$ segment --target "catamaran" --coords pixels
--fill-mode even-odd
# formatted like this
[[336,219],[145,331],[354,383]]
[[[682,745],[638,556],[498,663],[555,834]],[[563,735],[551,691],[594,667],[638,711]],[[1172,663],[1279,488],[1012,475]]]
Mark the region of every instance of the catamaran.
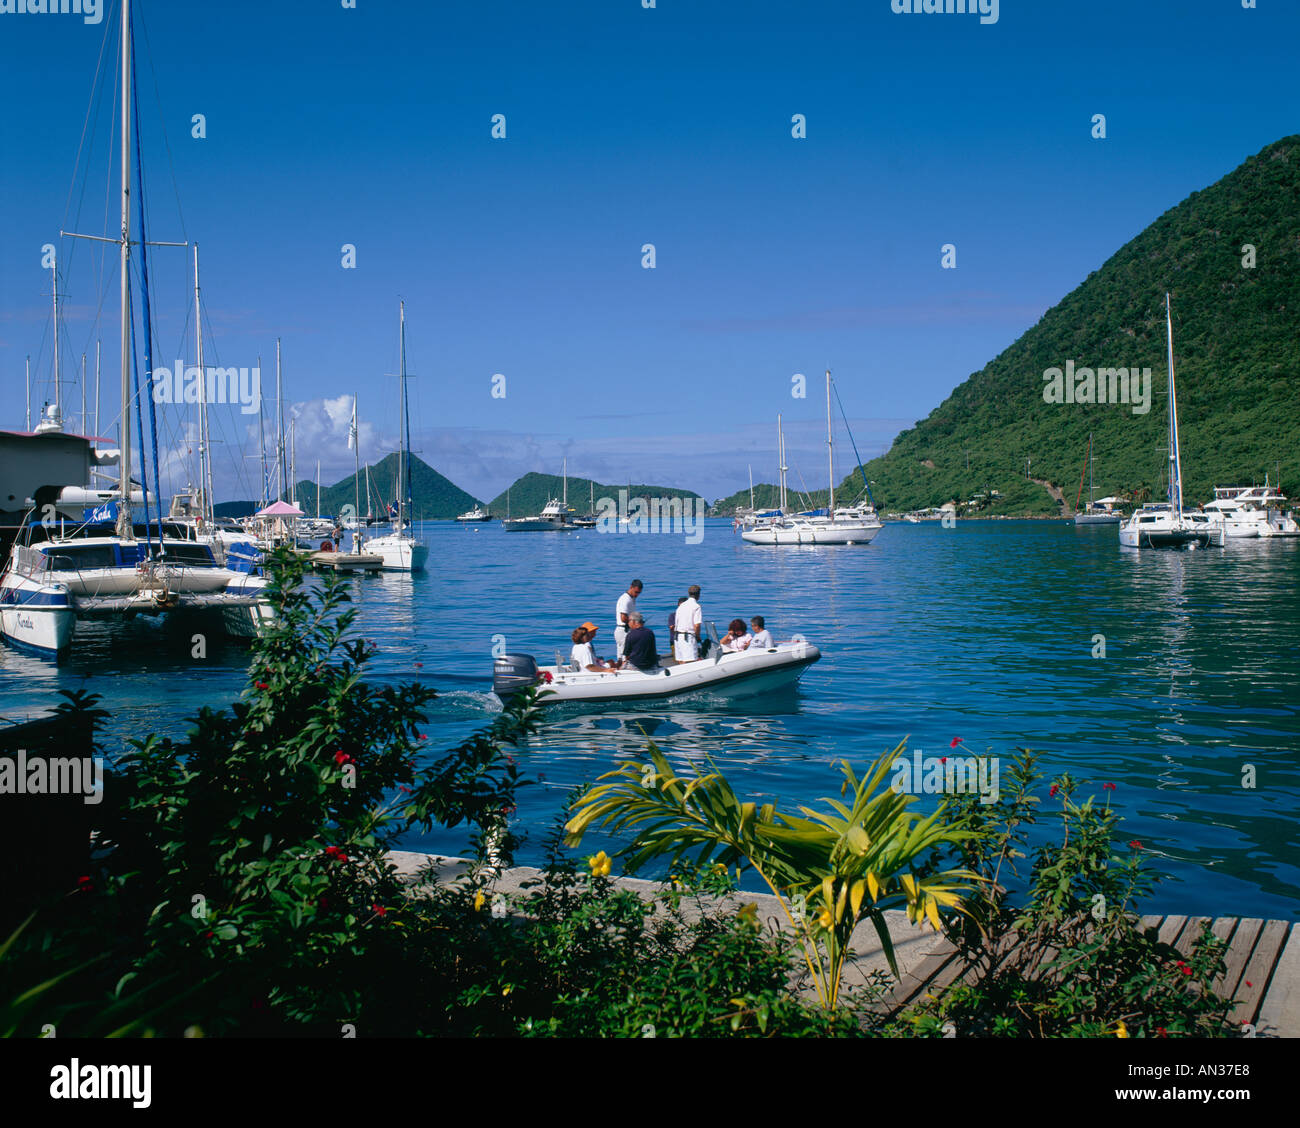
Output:
[[1167,490],[1169,502],[1143,505],[1132,513],[1127,521],[1119,529],[1120,546],[1136,548],[1223,546],[1224,528],[1222,522],[1201,511],[1184,511],[1177,416],[1170,294],[1166,293],[1166,303],[1168,384],[1169,388],[1168,435],[1169,460]]
[[[133,239],[129,204],[133,186],[141,183],[140,154],[135,152],[136,168],[132,176],[132,115],[136,114],[130,0],[123,0],[121,10],[120,236],[71,236],[118,244],[120,261],[121,407],[119,423],[119,480],[115,499],[94,508],[81,523],[43,523],[34,514],[14,544],[0,582],[0,632],[11,643],[56,657],[71,647],[76,621],[91,619],[129,620],[141,615],[214,612],[229,633],[248,636],[273,614],[265,594],[266,582],[251,559],[226,568],[219,564],[210,545],[167,534],[161,513],[157,449],[154,445],[152,490],[142,471],[143,524],[134,522],[132,513],[131,444],[132,403],[141,399],[135,385],[135,344],[130,285],[132,246],[139,246],[144,371],[151,371],[152,340],[148,288],[148,240],[144,223],[143,193],[137,194],[138,235]],[[144,425],[140,417],[140,441],[143,449]]]
[[748,543],[772,545],[813,544],[869,544],[883,527],[873,503],[866,503],[870,495],[870,488],[860,464],[865,492],[863,498],[851,506],[837,508],[835,504],[835,483],[833,459],[833,433],[831,409],[831,373],[826,370],[826,384],[829,499],[827,508],[787,515],[786,460],[781,421],[778,416],[778,436],[780,489],[778,510],[751,514],[744,523],[741,534]]
[[401,432],[397,476],[396,498],[390,511],[393,518],[393,531],[389,534],[369,539],[365,544],[366,552],[383,557],[383,571],[419,571],[425,567],[429,551],[427,543],[406,531],[411,524],[412,497],[410,457],[409,408],[407,389],[404,302],[399,302],[399,377],[401,412]]

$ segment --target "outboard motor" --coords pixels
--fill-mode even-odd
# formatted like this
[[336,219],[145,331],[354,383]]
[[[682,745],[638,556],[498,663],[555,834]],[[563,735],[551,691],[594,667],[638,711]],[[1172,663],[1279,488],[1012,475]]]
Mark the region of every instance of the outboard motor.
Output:
[[533,656],[522,654],[506,654],[495,659],[493,673],[493,692],[501,699],[536,685],[539,675],[539,669]]

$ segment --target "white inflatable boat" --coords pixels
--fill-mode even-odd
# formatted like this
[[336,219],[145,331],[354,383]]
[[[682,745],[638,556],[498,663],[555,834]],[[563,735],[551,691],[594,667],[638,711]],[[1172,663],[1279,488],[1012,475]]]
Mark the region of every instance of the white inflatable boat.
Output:
[[498,657],[494,664],[493,692],[503,700],[529,687],[544,690],[540,703],[661,700],[697,693],[720,697],[737,698],[758,695],[794,685],[810,665],[821,658],[818,647],[797,638],[770,648],[727,652],[715,643],[706,657],[693,662],[662,664],[651,670],[628,669],[606,672],[578,670],[567,664],[540,666],[530,654],[509,654]]

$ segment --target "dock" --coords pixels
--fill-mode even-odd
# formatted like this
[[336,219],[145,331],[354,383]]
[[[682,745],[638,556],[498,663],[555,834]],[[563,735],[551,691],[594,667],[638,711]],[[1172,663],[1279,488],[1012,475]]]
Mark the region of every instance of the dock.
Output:
[[[1227,940],[1226,972],[1216,989],[1224,997],[1237,999],[1229,1020],[1252,1026],[1255,1037],[1300,1037],[1300,934],[1292,921],[1228,917],[1212,918],[1171,915],[1141,917],[1140,927],[1155,930],[1158,938],[1187,956],[1207,921],[1216,937]],[[881,1004],[889,1013],[898,1013],[962,979],[973,980],[979,969],[968,967],[949,940],[925,924],[912,924],[902,910],[887,910],[885,915],[898,967],[899,982]],[[873,925],[862,920],[852,936],[852,954],[844,970],[844,986],[862,985],[877,972],[888,972],[888,964]],[[395,850],[388,857],[403,878],[412,879],[422,870],[431,870],[440,884],[456,882],[468,865],[468,860]],[[774,928],[789,929],[781,904],[770,894],[741,892],[722,900],[727,907],[757,904],[760,920]],[[492,888],[507,894],[520,892],[524,883],[540,881],[543,872],[530,866],[502,870]],[[660,882],[615,876],[614,883],[647,899],[661,889]]]
[[309,558],[313,567],[320,570],[331,569],[336,572],[353,573],[357,572],[376,573],[383,570],[383,556],[362,553],[328,552],[318,551],[310,554]]

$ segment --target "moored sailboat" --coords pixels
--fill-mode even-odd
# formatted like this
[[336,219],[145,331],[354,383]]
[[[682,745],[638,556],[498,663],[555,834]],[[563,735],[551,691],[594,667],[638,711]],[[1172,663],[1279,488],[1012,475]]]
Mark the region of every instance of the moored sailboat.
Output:
[[1223,524],[1201,511],[1184,512],[1177,415],[1171,303],[1167,292],[1166,299],[1168,388],[1169,395],[1168,426],[1169,459],[1167,488],[1168,502],[1144,505],[1133,512],[1119,530],[1119,541],[1122,547],[1140,548],[1221,546],[1224,542]]
[[365,544],[366,552],[382,557],[384,571],[419,571],[425,567],[429,550],[425,541],[407,532],[411,523],[412,497],[410,455],[409,408],[407,389],[404,302],[399,302],[399,378],[401,413],[401,431],[397,478],[396,499],[393,504],[393,532],[369,539]]

